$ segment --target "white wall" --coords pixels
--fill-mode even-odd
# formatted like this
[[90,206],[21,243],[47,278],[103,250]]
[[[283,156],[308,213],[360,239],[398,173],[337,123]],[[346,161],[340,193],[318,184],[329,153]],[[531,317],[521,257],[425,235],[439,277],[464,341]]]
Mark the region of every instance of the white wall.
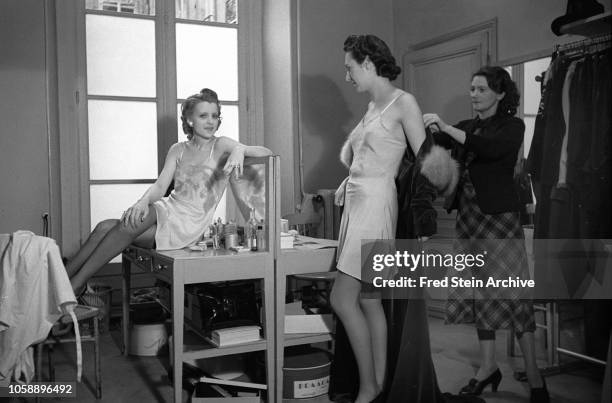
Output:
[[346,170],[340,163],[338,157],[342,143],[365,112],[368,100],[366,95],[356,93],[353,87],[345,81],[343,42],[349,34],[374,34],[382,38],[393,50],[393,29],[392,0],[298,0],[298,27],[299,129],[303,140],[304,158],[304,190],[308,193],[312,193],[321,188],[336,188],[347,174]]
[[[0,192],[0,233],[12,232],[23,228],[42,235],[42,213],[49,213],[52,224],[58,222],[57,200],[51,200],[51,192],[56,190],[57,171],[50,164],[51,149],[54,154],[53,159],[57,158],[55,125],[55,116],[49,116],[54,107],[49,101],[54,95],[54,81],[49,78],[53,70],[54,57],[47,48],[47,37],[54,28],[47,23],[53,20],[49,15],[48,2],[36,0],[10,0],[0,2],[0,78],[0,93],[2,98],[0,104],[0,178],[2,184]],[[57,232],[52,225],[52,234]]]
[[[550,25],[555,18],[565,14],[567,0],[430,0],[392,0],[395,18],[395,36],[396,50],[402,54],[412,45],[498,17],[498,60],[503,63],[520,59],[526,56],[544,52],[552,52],[554,45],[581,38],[564,36],[558,38],[551,30]],[[606,12],[610,10],[611,0],[602,0]]]
[[291,212],[296,201],[295,160],[296,107],[295,48],[295,37],[293,33],[295,29],[295,0],[265,0],[263,7],[263,75],[264,145],[272,150],[276,154],[281,156],[281,216]]

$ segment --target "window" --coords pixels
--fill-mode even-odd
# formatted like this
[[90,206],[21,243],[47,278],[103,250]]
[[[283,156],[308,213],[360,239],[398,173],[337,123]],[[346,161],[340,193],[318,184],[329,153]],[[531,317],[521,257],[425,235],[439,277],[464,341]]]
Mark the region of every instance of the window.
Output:
[[534,133],[535,121],[540,101],[541,79],[550,64],[551,58],[545,57],[506,67],[518,87],[521,94],[521,104],[519,108],[518,114],[524,121],[526,127],[524,140],[523,155],[526,159],[528,155]]
[[[238,140],[240,136],[240,120],[246,107],[240,87],[239,50],[247,48],[238,44],[248,36],[239,34],[239,0],[175,0],[174,4],[169,1],[141,0],[119,0],[113,1],[87,0],[84,9],[86,89],[86,121],[88,180],[88,192],[84,205],[89,211],[89,230],[101,220],[120,217],[123,211],[135,202],[155,180],[163,165],[167,151],[174,142],[187,140],[180,125],[180,105],[185,98],[207,87],[218,92],[222,105],[223,122],[218,133]],[[225,195],[214,217],[225,218]]]

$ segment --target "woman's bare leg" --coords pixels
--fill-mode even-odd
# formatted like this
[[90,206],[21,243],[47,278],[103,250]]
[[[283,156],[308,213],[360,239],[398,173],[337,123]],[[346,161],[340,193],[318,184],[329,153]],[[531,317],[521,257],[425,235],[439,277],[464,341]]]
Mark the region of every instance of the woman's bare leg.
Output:
[[138,239],[139,244],[146,244],[148,239],[148,245],[152,247],[155,231],[150,229],[156,224],[156,213],[154,208],[150,208],[148,213],[144,218],[143,222],[140,223],[134,228],[130,226],[125,226],[119,223],[112,227],[94,249],[78,271],[71,278],[71,283],[74,290],[78,290],[82,288],[90,277],[94,275],[97,271],[128,246],[134,241]]
[[479,369],[476,374],[475,378],[480,381],[485,379],[498,369],[495,352],[496,340],[494,339],[488,339],[484,340],[480,339],[479,342],[481,361]]
[[355,402],[360,403],[369,402],[379,394],[380,390],[374,369],[374,362],[371,332],[365,316],[360,306],[359,299],[361,287],[360,281],[339,271],[332,290],[331,299],[332,305],[336,313],[341,320],[344,326],[357,362],[360,383],[358,396]]
[[529,383],[532,388],[539,388],[543,386],[542,378],[537,366],[536,358],[534,334],[533,332],[524,332],[518,340],[522,351],[524,360],[526,373]]
[[387,323],[385,313],[380,299],[372,298],[367,299],[360,299],[360,305],[365,316],[370,332],[374,365],[374,370],[378,387],[382,390],[384,386],[387,362]]
[[74,256],[70,259],[66,265],[66,269],[69,277],[71,277],[76,273],[106,235],[113,227],[119,223],[119,219],[110,219],[99,222],[89,236],[85,243],[81,247]]

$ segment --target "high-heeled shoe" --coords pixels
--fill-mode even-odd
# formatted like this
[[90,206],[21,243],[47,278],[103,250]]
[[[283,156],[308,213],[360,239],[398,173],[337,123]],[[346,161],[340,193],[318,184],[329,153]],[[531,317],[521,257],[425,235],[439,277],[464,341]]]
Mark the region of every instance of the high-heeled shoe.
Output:
[[469,383],[460,390],[459,395],[480,395],[485,387],[490,384],[493,392],[496,392],[499,384],[501,382],[502,376],[501,372],[498,367],[493,373],[483,380],[479,381],[474,378],[470,379]]
[[546,383],[544,378],[542,376],[542,387],[536,388],[531,388],[530,401],[530,403],[549,403],[550,401],[549,392],[548,394]]

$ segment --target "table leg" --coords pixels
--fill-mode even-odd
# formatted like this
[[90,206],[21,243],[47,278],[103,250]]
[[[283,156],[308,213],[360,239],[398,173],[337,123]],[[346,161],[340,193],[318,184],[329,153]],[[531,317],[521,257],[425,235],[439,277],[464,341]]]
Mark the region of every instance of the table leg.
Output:
[[270,276],[263,277],[264,287],[263,299],[264,309],[263,325],[264,327],[264,336],[266,339],[267,347],[265,351],[266,369],[266,383],[268,386],[267,393],[268,397],[267,402],[273,402],[280,401],[280,399],[275,399],[276,389],[275,390],[276,368],[275,358],[276,354],[275,350],[277,343],[277,335],[276,326],[275,301],[274,278]]
[[285,343],[285,334],[284,330],[285,326],[285,300],[287,276],[282,273],[277,269],[275,274],[276,286],[275,310],[276,324],[276,336],[275,351],[276,355],[275,378],[275,397],[277,399],[272,401],[281,401],[283,393],[283,370]]
[[122,257],[122,271],[123,275],[122,282],[122,333],[123,339],[122,352],[124,356],[128,356],[129,342],[129,316],[130,298],[131,276],[131,261],[125,257]]
[[[184,284],[181,276],[174,276],[173,281],[172,311],[173,331],[173,375],[174,397],[174,403],[182,403],[182,371],[183,359],[182,357],[184,348],[183,344],[184,314]],[[177,269],[175,266],[175,274]]]

